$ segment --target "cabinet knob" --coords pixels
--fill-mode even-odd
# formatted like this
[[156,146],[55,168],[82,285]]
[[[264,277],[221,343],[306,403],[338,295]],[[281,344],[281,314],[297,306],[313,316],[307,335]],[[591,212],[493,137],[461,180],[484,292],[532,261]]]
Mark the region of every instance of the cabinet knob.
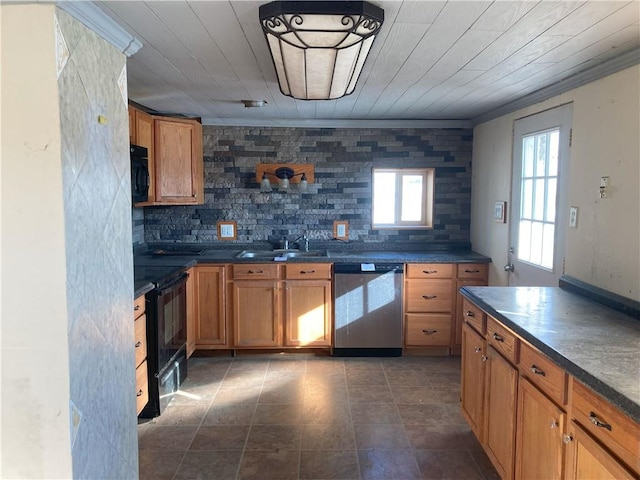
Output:
[[141,341],[138,341],[137,343],[136,341],[135,348],[139,348],[142,344]]
[[530,368],[531,371],[536,375],[546,376],[546,374],[543,370],[539,369],[536,365],[532,365]]
[[475,313],[469,310],[465,312],[465,315],[469,317],[475,317]]
[[600,428],[604,428],[610,431],[612,431],[612,426],[609,424],[603,422],[598,418],[594,412],[590,412],[589,417],[589,421],[590,419],[591,423]]
[[569,444],[572,440],[573,442],[573,437],[571,435],[567,434],[563,435],[563,443],[565,444]]
[[475,353],[479,353],[481,352],[481,348],[477,346],[474,346],[474,349]]
[[550,423],[550,427],[551,429],[556,428],[560,425],[559,424],[556,420],[552,419]]
[[493,333],[492,338],[493,336],[493,339],[499,342],[504,342],[504,338],[496,333]]
[[422,297],[425,299],[430,300],[428,299],[433,299],[437,298],[437,295],[423,295]]
[[143,392],[141,388],[136,394],[137,397],[139,397],[143,395]]
[[134,307],[134,311],[138,311],[140,308],[140,306],[139,305],[135,305]]
[[485,362],[488,360],[488,356],[484,355],[482,355],[482,361]]
[[426,335],[431,335],[437,333],[437,330],[429,330],[423,329],[422,332]]

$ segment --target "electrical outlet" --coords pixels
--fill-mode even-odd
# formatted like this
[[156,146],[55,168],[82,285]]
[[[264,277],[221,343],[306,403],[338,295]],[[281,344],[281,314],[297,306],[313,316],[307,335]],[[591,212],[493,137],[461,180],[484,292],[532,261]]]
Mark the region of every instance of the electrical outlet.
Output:
[[573,228],[577,228],[578,207],[573,206],[571,207],[570,208],[570,213],[569,226]]

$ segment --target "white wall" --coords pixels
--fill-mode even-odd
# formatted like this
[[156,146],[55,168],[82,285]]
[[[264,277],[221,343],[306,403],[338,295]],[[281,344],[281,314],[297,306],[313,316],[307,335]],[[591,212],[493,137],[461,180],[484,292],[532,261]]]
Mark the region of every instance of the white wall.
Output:
[[69,383],[64,222],[62,173],[53,23],[54,6],[12,5],[3,4],[0,8],[2,45],[1,166],[1,229],[2,246],[0,256],[2,287],[2,349],[1,478],[70,478],[72,469],[69,421]]
[[[507,259],[508,237],[508,224],[496,224],[492,218],[493,204],[500,200],[510,201],[511,162],[514,120],[573,101],[573,141],[571,152],[568,204],[579,207],[578,229],[568,228],[566,235],[566,256],[565,273],[586,282],[635,300],[640,299],[640,67],[635,66],[532,106],[479,125],[474,129],[471,238],[474,250],[492,257],[493,261],[490,271],[490,285],[507,285],[507,274],[501,270]],[[610,198],[599,199],[600,176],[610,176]]]

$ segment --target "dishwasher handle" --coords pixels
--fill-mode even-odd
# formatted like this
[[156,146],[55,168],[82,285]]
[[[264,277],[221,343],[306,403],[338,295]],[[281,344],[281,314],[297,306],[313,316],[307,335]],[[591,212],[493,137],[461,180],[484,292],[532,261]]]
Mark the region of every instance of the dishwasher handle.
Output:
[[370,263],[338,263],[334,264],[334,274],[356,274],[360,275],[392,273],[397,274],[402,274],[404,271],[404,264],[400,263]]

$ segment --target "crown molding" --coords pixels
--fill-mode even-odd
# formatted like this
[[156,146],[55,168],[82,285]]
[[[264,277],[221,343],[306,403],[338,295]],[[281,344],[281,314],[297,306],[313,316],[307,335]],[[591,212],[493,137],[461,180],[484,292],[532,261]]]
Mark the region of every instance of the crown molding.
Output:
[[615,73],[636,65],[640,63],[640,48],[635,48],[612,59],[604,62],[584,71],[580,72],[560,81],[524,96],[490,111],[472,118],[471,122],[474,126],[541,102]]
[[401,120],[331,119],[262,119],[240,118],[224,118],[202,117],[202,125],[219,126],[256,127],[311,128],[340,128],[344,129],[355,128],[417,128],[421,129],[428,128],[472,128],[473,124],[468,120]]
[[138,39],[129,33],[103,11],[92,2],[82,1],[60,1],[55,4],[85,25],[128,57],[136,53],[143,45]]

